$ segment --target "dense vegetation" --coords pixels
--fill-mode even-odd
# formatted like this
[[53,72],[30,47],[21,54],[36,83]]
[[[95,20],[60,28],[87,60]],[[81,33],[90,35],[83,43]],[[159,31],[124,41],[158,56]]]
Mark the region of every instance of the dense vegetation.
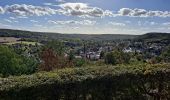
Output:
[[127,99],[134,100],[148,100],[146,99],[155,100],[166,100],[170,99],[170,71],[170,64],[158,64],[154,65],[147,65],[125,66],[101,66],[81,68],[68,68],[54,71],[50,72],[41,72],[31,75],[27,76],[23,75],[18,77],[0,78],[0,99],[11,100],[59,100],[63,99],[68,100],[112,100],[116,99],[127,100]]
[[44,41],[59,39],[63,40],[64,39],[74,39],[89,40],[103,41],[108,40],[119,40],[128,39],[132,39],[138,36],[134,35],[128,35],[112,34],[106,34],[98,35],[100,34],[96,35],[88,35],[91,33],[83,34],[65,34],[57,33],[53,34],[55,33],[38,32],[23,31],[19,30],[4,29],[0,29],[0,36],[5,36],[10,37],[8,36],[16,37],[25,38],[29,38],[35,41],[39,40]]
[[[116,100],[170,100],[170,55],[169,34],[149,33],[136,38],[136,36],[116,35],[100,35],[70,34],[57,34],[25,31],[15,30],[1,29],[0,36],[11,37],[18,37],[15,39],[20,39],[19,41],[3,43],[0,44],[0,99],[3,100]],[[92,58],[97,57],[99,58]]]
[[5,77],[11,75],[16,75],[29,74],[34,73],[37,65],[35,60],[33,58],[25,57],[20,55],[15,52],[10,48],[6,46],[0,46],[0,76]]

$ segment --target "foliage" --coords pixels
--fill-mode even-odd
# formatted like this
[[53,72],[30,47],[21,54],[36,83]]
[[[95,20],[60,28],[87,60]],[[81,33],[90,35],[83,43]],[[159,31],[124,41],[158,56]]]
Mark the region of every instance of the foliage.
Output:
[[90,100],[113,100],[117,99],[124,100],[163,100],[169,100],[170,98],[170,69],[170,64],[160,64],[162,65],[156,64],[158,65],[147,65],[125,66],[106,66],[98,67],[76,68],[68,68],[54,71],[50,72],[44,72],[36,73],[32,75],[23,75],[18,77],[0,78],[0,98],[3,100],[33,100],[31,99],[38,100]]
[[116,63],[116,59],[113,52],[110,52],[106,54],[105,57],[105,63],[107,64],[111,64],[115,65]]
[[5,77],[10,75],[14,75],[29,74],[35,72],[36,66],[37,66],[35,60],[33,59],[25,58],[27,57],[20,56],[13,51],[13,50],[6,46],[0,46],[0,75],[1,73],[3,77]]
[[105,59],[105,63],[108,64],[114,64],[112,65],[119,64],[128,64],[130,60],[130,55],[127,53],[121,52],[123,51],[119,51],[115,50],[117,51],[113,51],[106,54]]
[[168,46],[164,52],[163,52],[161,56],[162,56],[162,59],[166,62],[170,62],[170,46]]
[[41,63],[39,67],[39,70],[44,71],[51,71],[55,69],[59,69],[67,67],[71,67],[73,66],[72,62],[73,58],[69,58],[63,56],[65,55],[58,55],[53,49],[49,48],[45,48],[41,51],[40,55]]
[[85,59],[77,59],[79,58],[73,60],[73,62],[74,66],[77,67],[81,67],[86,64],[86,63]]
[[45,48],[49,48],[53,50],[60,56],[62,56],[64,53],[66,49],[65,45],[60,41],[50,41],[43,47]]
[[104,50],[103,52],[102,50],[100,54],[100,59],[103,59],[105,54]]

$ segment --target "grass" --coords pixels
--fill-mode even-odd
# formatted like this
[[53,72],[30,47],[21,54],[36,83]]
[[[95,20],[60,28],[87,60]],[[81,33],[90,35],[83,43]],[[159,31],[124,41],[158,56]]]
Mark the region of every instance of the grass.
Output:
[[9,45],[18,44],[22,44],[20,43],[27,45],[36,45],[34,44],[38,43],[38,45],[42,45],[41,44],[37,42],[32,42],[24,41],[20,42],[22,41],[17,41],[15,42],[5,43],[3,44]]
[[0,37],[0,42],[4,43],[11,42],[15,42],[21,39],[22,38],[9,37]]

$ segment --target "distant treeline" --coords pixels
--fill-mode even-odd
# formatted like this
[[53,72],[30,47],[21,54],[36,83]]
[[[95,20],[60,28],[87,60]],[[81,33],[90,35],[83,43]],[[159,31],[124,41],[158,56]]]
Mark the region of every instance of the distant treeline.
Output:
[[91,34],[68,34],[54,33],[42,32],[38,32],[24,31],[20,30],[4,29],[0,29],[0,36],[4,36],[7,37],[9,36],[23,38],[28,38],[42,40],[46,40],[61,39],[74,39],[89,40],[103,41],[106,40],[117,40],[132,39],[138,36],[136,35],[128,35],[112,34],[100,34],[102,35],[96,34],[97,35]]

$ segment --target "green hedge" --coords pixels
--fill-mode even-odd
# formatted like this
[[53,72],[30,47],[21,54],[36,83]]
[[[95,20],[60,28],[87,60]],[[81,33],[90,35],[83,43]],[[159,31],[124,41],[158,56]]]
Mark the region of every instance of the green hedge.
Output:
[[151,99],[157,100],[161,99],[162,100],[166,100],[170,99],[170,64],[158,64],[156,65],[147,65],[125,66],[107,66],[97,67],[75,68],[70,68],[62,69],[57,71],[49,72],[44,72],[36,73],[32,75],[27,75],[12,77],[4,78],[0,78],[0,100],[116,100],[153,100]]

